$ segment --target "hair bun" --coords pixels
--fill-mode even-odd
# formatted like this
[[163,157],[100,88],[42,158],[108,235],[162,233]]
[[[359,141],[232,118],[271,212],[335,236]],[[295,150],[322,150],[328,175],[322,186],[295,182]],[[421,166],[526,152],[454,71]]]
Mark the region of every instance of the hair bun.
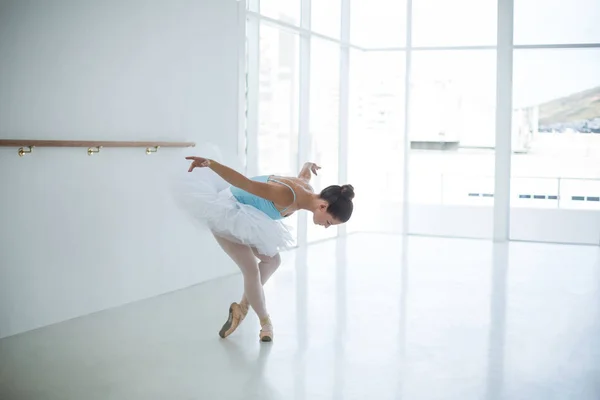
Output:
[[341,195],[346,198],[350,200],[352,200],[353,199],[355,195],[353,186],[349,184],[348,184],[341,186]]

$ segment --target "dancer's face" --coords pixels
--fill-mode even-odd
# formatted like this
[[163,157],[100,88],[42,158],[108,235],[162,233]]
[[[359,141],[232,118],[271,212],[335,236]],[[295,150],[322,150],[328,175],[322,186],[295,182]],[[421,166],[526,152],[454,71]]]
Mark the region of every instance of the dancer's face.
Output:
[[337,225],[341,223],[339,220],[335,219],[332,215],[327,212],[328,203],[324,201],[319,205],[317,210],[314,211],[313,216],[313,220],[314,224],[322,226],[326,228],[333,225]]

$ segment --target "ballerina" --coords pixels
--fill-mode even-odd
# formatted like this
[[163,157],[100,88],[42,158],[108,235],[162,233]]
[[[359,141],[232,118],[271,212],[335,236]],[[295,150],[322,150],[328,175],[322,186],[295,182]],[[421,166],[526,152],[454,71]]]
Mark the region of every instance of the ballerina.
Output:
[[231,335],[245,318],[251,306],[259,318],[261,327],[259,338],[261,342],[271,342],[273,338],[273,325],[267,310],[263,286],[278,268],[281,262],[279,251],[288,248],[293,239],[288,227],[281,222],[298,210],[310,211],[313,215],[313,223],[326,228],[347,222],[352,216],[354,191],[352,185],[332,185],[316,194],[310,184],[311,176],[321,168],[314,163],[306,162],[297,177],[287,177],[271,175],[249,178],[231,168],[207,158],[191,156],[185,158],[191,162],[188,171],[183,199],[187,210],[196,220],[209,227],[220,246],[238,266],[242,272],[244,281],[244,293],[240,302],[230,304],[228,319],[218,334],[223,338]]

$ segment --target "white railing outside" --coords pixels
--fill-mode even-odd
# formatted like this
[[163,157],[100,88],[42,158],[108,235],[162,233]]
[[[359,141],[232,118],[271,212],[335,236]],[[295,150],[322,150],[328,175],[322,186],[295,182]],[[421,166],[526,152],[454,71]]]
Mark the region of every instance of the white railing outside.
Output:
[[[586,178],[552,177],[511,177],[511,207],[571,209],[600,210],[600,179]],[[411,203],[423,204],[494,206],[494,176],[440,174],[413,176],[410,193]]]

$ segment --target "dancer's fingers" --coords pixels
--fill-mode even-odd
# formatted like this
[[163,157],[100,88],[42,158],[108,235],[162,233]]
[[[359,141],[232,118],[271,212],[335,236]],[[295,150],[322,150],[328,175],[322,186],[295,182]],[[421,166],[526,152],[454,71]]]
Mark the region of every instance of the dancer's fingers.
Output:
[[210,165],[210,161],[207,159],[202,157],[188,156],[189,157],[185,157],[185,159],[193,161],[190,167],[188,172],[191,172],[195,167],[202,168],[207,167]]
[[198,165],[195,160],[194,162],[190,164],[190,169],[188,169],[188,172],[192,172]]
[[202,164],[208,162],[209,160],[203,157],[189,156],[187,157],[185,157],[185,159],[194,161],[198,163],[198,164]]

